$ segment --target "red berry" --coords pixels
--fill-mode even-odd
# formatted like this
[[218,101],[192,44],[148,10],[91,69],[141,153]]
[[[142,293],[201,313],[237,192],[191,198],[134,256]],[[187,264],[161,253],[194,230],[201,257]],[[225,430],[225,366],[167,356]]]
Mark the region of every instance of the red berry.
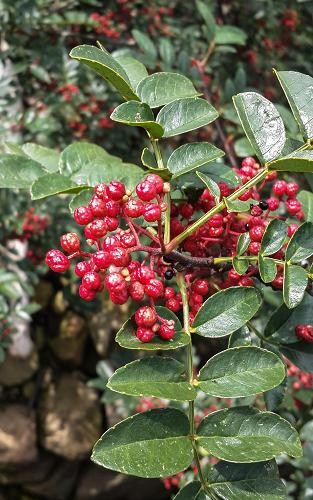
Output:
[[313,325],[310,325],[300,324],[296,326],[295,330],[296,336],[300,339],[308,342],[313,343]]
[[114,217],[105,216],[104,218],[104,222],[105,222],[107,226],[109,231],[115,231],[119,226],[119,222],[118,218]]
[[278,289],[282,289],[283,287],[283,275],[281,274],[277,274],[277,275],[271,283],[274,288]]
[[74,271],[77,276],[82,277],[88,272],[91,271],[91,265],[89,261],[81,261],[76,263]]
[[174,327],[171,327],[164,324],[162,324],[157,332],[160,337],[164,340],[170,340],[174,337],[175,333],[175,331]]
[[142,306],[136,311],[135,316],[135,321],[138,326],[147,327],[151,327],[155,324],[157,319],[155,311],[149,306]]
[[154,222],[160,219],[161,217],[161,210],[158,204],[150,203],[149,203],[145,206],[144,213],[144,219],[148,222]]
[[294,223],[293,223],[288,226],[288,237],[291,237],[295,232],[298,228],[299,227],[298,224]]
[[254,286],[254,283],[252,278],[245,276],[243,276],[240,280],[238,284],[240,285],[238,286]]
[[256,241],[251,241],[248,247],[249,254],[250,253],[254,255],[257,255],[259,253],[260,249],[260,243]]
[[305,216],[303,211],[301,209],[300,211],[296,213],[296,218],[300,221],[304,220],[304,218]]
[[253,157],[249,156],[249,157],[244,158],[241,163],[242,167],[247,167],[245,166],[253,167],[256,162],[255,161]]
[[148,296],[156,299],[162,296],[164,292],[164,288],[163,284],[160,280],[156,279],[151,279],[147,285],[145,285],[145,292]]
[[94,196],[91,200],[88,206],[92,212],[93,216],[98,217],[104,217],[107,213],[106,205],[105,201],[100,198],[96,196]]
[[268,209],[271,211],[274,211],[278,209],[280,204],[280,202],[277,198],[273,197],[271,197],[266,200],[268,205]]
[[103,251],[98,251],[93,254],[92,259],[93,263],[100,269],[106,269],[110,266],[112,262],[111,261],[110,253]]
[[125,280],[121,273],[115,272],[106,275],[104,280],[106,286],[110,292],[118,293],[125,289],[127,285],[126,284]]
[[208,220],[208,225],[211,227],[219,228],[219,227],[223,226],[223,222],[224,220],[223,216],[219,213],[214,215]]
[[82,206],[75,209],[74,214],[74,219],[78,225],[86,225],[92,221],[93,219],[93,214],[90,208],[89,208],[85,206]]
[[150,342],[154,336],[154,334],[153,330],[149,328],[139,327],[138,327],[136,331],[136,336],[141,342],[146,343]]
[[136,239],[134,234],[130,232],[127,232],[120,234],[120,241],[121,245],[125,248],[130,248],[136,246]]
[[230,281],[237,282],[242,278],[242,276],[238,274],[233,268],[228,271],[228,278]]
[[251,215],[255,217],[259,217],[263,212],[262,208],[257,205],[254,205],[251,209],[250,214],[251,212]]
[[179,207],[179,212],[183,218],[189,219],[193,214],[194,212],[194,209],[192,205],[186,202],[183,202]]
[[295,182],[288,182],[286,186],[286,192],[287,196],[291,198],[295,197],[299,190],[299,185]]
[[136,218],[142,216],[144,212],[144,205],[141,200],[137,200],[131,199],[124,205],[124,211],[125,215],[132,218]]
[[128,292],[126,287],[121,290],[117,292],[113,291],[114,292],[110,292],[110,297],[111,301],[115,304],[122,305],[126,303],[128,299]]
[[82,285],[80,285],[79,290],[79,294],[81,298],[87,301],[89,301],[93,300],[96,295],[96,291],[95,290],[89,289]]
[[148,174],[145,179],[146,182],[153,184],[158,194],[162,193],[164,185],[164,183],[163,179],[159,176],[155,174]]
[[146,266],[141,266],[138,270],[138,277],[139,281],[143,284],[147,284],[151,281],[150,280],[155,278],[155,274],[153,270]]
[[87,239],[96,240],[106,235],[107,231],[107,226],[105,222],[100,219],[96,219],[90,223],[85,227],[84,232]]
[[252,194],[251,190],[247,190],[246,192],[242,194],[239,198],[239,200],[244,201],[246,201],[250,199],[251,197],[252,199]]
[[180,302],[177,298],[173,297],[175,298],[171,298],[167,300],[166,299],[165,305],[168,309],[174,312],[178,312],[180,310],[181,306]]
[[143,285],[138,281],[133,281],[129,286],[128,291],[131,298],[136,301],[141,301],[144,297],[145,294],[144,285]]
[[275,195],[279,197],[281,197],[286,194],[286,190],[287,184],[284,180],[277,180],[274,184],[272,188],[272,190]]
[[223,233],[224,231],[224,227],[210,227],[208,233],[210,237],[216,238],[220,237]]
[[170,287],[166,287],[164,291],[164,296],[166,300],[170,299],[175,297],[175,291],[174,289]]
[[98,273],[94,271],[90,271],[85,274],[82,278],[82,284],[86,289],[97,290],[101,287],[101,279]]
[[46,265],[48,265],[51,270],[55,272],[64,272],[68,270],[70,266],[70,261],[68,257],[62,252],[61,251],[56,249],[51,249],[53,250],[48,251],[46,255],[45,260]]
[[192,286],[192,290],[197,294],[199,294],[203,296],[208,294],[209,290],[209,285],[207,281],[202,279],[199,279],[195,281]]
[[116,266],[120,267],[124,267],[128,265],[131,259],[131,257],[129,253],[128,253],[126,249],[119,247],[117,247],[112,250],[111,249],[110,255],[111,263]]
[[255,225],[257,226],[253,226],[249,231],[249,234],[252,241],[256,242],[260,242],[262,239],[264,231],[264,227],[260,225],[259,226]]
[[76,233],[72,232],[71,233],[67,233],[61,236],[60,241],[60,243],[62,247],[65,251],[69,253],[73,253],[79,251],[80,247],[80,239],[79,237]]
[[120,204],[117,202],[113,200],[108,200],[107,202],[106,200],[106,205],[107,215],[110,217],[115,217],[120,214]]
[[220,192],[222,197],[228,197],[231,192],[231,190],[227,184],[223,182],[219,183],[218,185],[220,189]]
[[149,202],[150,201],[156,197],[157,191],[156,186],[152,183],[145,181],[141,181],[143,182],[138,183],[136,187],[136,192],[138,197],[143,201]]
[[106,198],[106,187],[107,187],[105,183],[99,183],[95,186],[94,191],[94,193],[100,198],[105,200]]
[[119,237],[116,235],[112,235],[105,238],[102,245],[103,250],[105,250],[109,252],[113,249],[120,245]]
[[106,188],[106,192],[108,197],[112,200],[116,201],[120,201],[126,193],[125,186],[124,184],[118,181],[111,181]]
[[285,205],[287,210],[290,215],[295,215],[300,211],[302,207],[301,203],[297,199],[293,198],[286,200]]

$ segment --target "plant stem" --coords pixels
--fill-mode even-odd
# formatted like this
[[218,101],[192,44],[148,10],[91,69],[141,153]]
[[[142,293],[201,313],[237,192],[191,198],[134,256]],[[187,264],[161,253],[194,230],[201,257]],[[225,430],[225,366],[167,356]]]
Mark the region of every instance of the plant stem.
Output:
[[[177,278],[177,282],[180,292],[182,296],[183,310],[183,317],[184,331],[188,334],[190,338],[190,342],[186,347],[186,375],[187,381],[191,384],[193,384],[193,368],[192,345],[190,329],[189,322],[189,308],[187,292],[185,279],[183,273],[178,273]],[[200,460],[195,439],[194,401],[189,401],[189,412],[190,432],[190,436],[194,452],[194,459],[198,469],[198,473],[201,484],[204,490],[207,491],[207,486],[202,472]]]
[[250,320],[246,324],[251,331],[263,342],[277,346],[280,346],[280,343],[275,341],[271,340],[263,335],[253,324]]
[[158,141],[157,139],[150,138],[150,140],[154,153],[155,157],[157,162],[158,168],[162,169],[166,168],[164,166],[162,157]]
[[233,201],[237,199],[249,189],[254,186],[261,181],[267,176],[268,172],[267,168],[260,170],[257,175],[256,175],[246,183],[226,198],[221,201],[214,207],[201,217],[188,227],[180,234],[172,240],[166,245],[166,249],[167,253],[169,253],[177,248],[182,242],[210,219],[214,215],[222,211],[226,206],[225,200],[228,201]]
[[[164,216],[164,244],[167,245],[170,240],[170,220],[171,202],[170,193],[166,193],[164,199],[167,206]],[[159,145],[158,140],[150,137],[150,141],[154,152],[155,157],[157,162],[158,168],[165,170],[165,167]]]

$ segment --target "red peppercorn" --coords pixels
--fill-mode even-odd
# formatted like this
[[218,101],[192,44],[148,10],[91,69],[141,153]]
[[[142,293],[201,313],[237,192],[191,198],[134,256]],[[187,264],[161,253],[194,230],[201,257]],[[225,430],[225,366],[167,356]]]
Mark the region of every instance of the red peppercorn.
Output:
[[246,201],[250,199],[251,197],[252,199],[252,192],[251,190],[247,190],[246,192],[239,197],[239,200],[244,201]]
[[281,197],[286,194],[287,183],[283,180],[277,180],[274,184],[272,188],[272,190],[275,195],[279,197]]
[[271,211],[274,211],[278,209],[280,204],[280,202],[277,198],[273,197],[271,197],[266,200],[268,205],[268,209]]
[[105,201],[102,199],[96,196],[94,196],[91,200],[88,206],[92,212],[93,216],[98,217],[103,217],[107,214],[107,210]]
[[286,200],[285,205],[287,210],[290,215],[295,215],[300,211],[302,207],[301,203],[297,199],[293,198]]
[[91,301],[95,298],[96,294],[96,291],[91,289],[89,289],[82,285],[80,285],[79,290],[79,294],[81,298],[87,301]]
[[68,270],[70,266],[70,261],[68,257],[62,252],[61,251],[56,249],[51,249],[53,250],[48,251],[45,258],[45,262],[52,271],[57,272],[64,272]]
[[260,243],[256,241],[251,241],[248,247],[249,254],[250,253],[254,255],[257,255],[259,253],[260,249]]
[[85,235],[87,239],[96,240],[106,235],[107,231],[107,227],[104,221],[100,219],[96,219],[90,223],[85,227],[84,232]]
[[64,250],[69,253],[73,253],[79,251],[80,247],[80,240],[79,236],[75,233],[74,232],[70,232],[63,235],[62,235],[60,239],[60,243],[63,249]]
[[129,294],[132,299],[136,301],[140,301],[143,300],[145,294],[144,285],[143,285],[138,281],[133,281],[135,282],[130,283],[128,290]]
[[245,276],[243,276],[239,281],[239,286],[254,286],[254,283],[252,278]]
[[106,188],[106,193],[108,197],[112,200],[116,201],[120,201],[122,199],[126,192],[124,184],[118,181],[111,181]]
[[158,204],[150,203],[149,203],[145,206],[144,211],[144,219],[148,222],[154,222],[160,219],[161,217],[161,210]]
[[92,259],[93,263],[100,269],[107,269],[111,264],[112,263],[110,253],[103,251],[98,251],[93,254]]
[[104,222],[105,222],[107,226],[109,231],[115,231],[119,226],[119,222],[118,218],[114,217],[105,216],[104,218]]
[[144,212],[145,208],[143,202],[139,200],[130,199],[124,206],[124,211],[125,215],[132,218],[136,218],[142,216]]
[[295,232],[298,228],[299,227],[298,224],[294,223],[291,223],[288,227],[288,237],[291,237]]
[[164,340],[170,340],[174,337],[175,333],[175,331],[174,327],[171,327],[164,324],[162,324],[157,332],[160,337]]
[[101,279],[98,273],[94,271],[90,271],[90,272],[85,273],[83,277],[82,278],[82,284],[86,289],[97,290],[101,287]]
[[282,289],[283,287],[283,275],[281,274],[277,274],[277,275],[271,283],[274,288],[278,289]]
[[81,261],[76,263],[74,271],[77,276],[82,277],[88,272],[91,271],[91,265],[89,261]]
[[106,193],[106,189],[107,187],[105,183],[99,183],[95,186],[94,191],[95,195],[102,199],[106,199],[107,197]]
[[107,215],[111,217],[115,217],[120,214],[120,204],[117,202],[113,200],[108,200],[107,202],[106,200],[106,205]]
[[165,305],[168,309],[174,312],[178,312],[179,311],[181,306],[180,302],[177,298],[173,297],[175,298],[171,298],[167,300],[166,299]]
[[254,158],[250,156],[245,158],[244,158],[241,163],[242,167],[249,166],[249,167],[253,167],[255,163],[256,163]]
[[158,194],[162,193],[164,185],[164,183],[163,179],[159,176],[155,174],[148,174],[145,179],[146,182],[153,184]]
[[209,290],[209,285],[207,281],[202,279],[197,279],[192,285],[192,290],[197,294],[204,296],[208,294]]
[[116,235],[110,235],[105,238],[102,245],[103,250],[105,250],[109,252],[113,249],[120,245],[120,241],[118,236]]
[[120,241],[121,245],[125,248],[130,248],[136,246],[136,239],[134,234],[130,232],[126,232],[120,235]]
[[222,214],[219,213],[214,215],[207,221],[208,226],[216,228],[223,226],[223,223],[224,219],[222,215]]
[[135,316],[135,321],[138,326],[147,327],[151,327],[155,324],[157,319],[155,311],[149,306],[142,306],[136,311]]
[[150,201],[156,197],[157,191],[156,187],[153,183],[145,181],[141,181],[143,182],[138,183],[136,187],[136,192],[138,197],[143,201],[149,202]]
[[153,270],[146,266],[141,266],[138,270],[138,277],[139,281],[143,284],[148,284],[150,281],[151,280],[155,278],[155,274]]
[[260,242],[262,239],[264,232],[264,227],[260,225],[259,226],[255,225],[257,226],[253,226],[249,231],[249,234],[252,241],[256,242]]
[[138,327],[136,331],[136,336],[141,342],[146,343],[150,342],[153,338],[154,337],[154,333],[152,329],[151,328],[139,327]]
[[230,281],[237,282],[242,278],[242,276],[238,274],[233,268],[228,271],[228,278]]
[[130,255],[125,248],[119,247],[115,247],[117,248],[112,249],[110,253],[110,255],[111,263],[116,266],[120,267],[124,267],[128,265],[131,259]]
[[93,214],[90,208],[89,208],[85,206],[82,206],[75,209],[74,214],[74,218],[77,224],[82,225],[86,225],[92,221],[93,219]]
[[300,339],[308,342],[313,343],[313,325],[300,324],[295,327],[295,332],[296,336]]
[[179,212],[183,218],[189,219],[193,214],[194,212],[194,209],[192,205],[186,202],[183,202],[179,207]]
[[221,236],[222,235],[224,231],[224,227],[223,226],[221,227],[210,227],[208,232],[209,236],[213,238],[217,238]]
[[160,280],[156,279],[151,279],[148,284],[145,285],[145,291],[146,295],[155,299],[159,298],[163,295],[164,291],[164,287],[162,282]]
[[117,272],[113,272],[105,276],[105,284],[109,291],[112,292],[117,293],[122,291],[127,286],[124,278],[121,274]]
[[227,184],[223,182],[219,183],[218,185],[220,189],[220,192],[222,197],[228,197],[231,192],[231,190]]
[[295,182],[288,182],[286,186],[286,192],[287,196],[291,198],[295,197],[299,190],[299,185]]
[[169,299],[174,298],[175,296],[175,290],[171,287],[166,287],[164,291],[164,296],[166,300]]
[[116,291],[110,292],[110,299],[113,303],[118,305],[122,305],[126,303],[128,299],[128,292],[126,287],[121,290],[117,292]]

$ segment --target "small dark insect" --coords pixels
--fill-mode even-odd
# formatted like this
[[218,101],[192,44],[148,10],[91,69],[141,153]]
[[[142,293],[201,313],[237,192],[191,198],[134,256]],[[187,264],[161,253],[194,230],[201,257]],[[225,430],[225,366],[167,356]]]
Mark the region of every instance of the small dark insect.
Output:
[[259,204],[258,204],[261,209],[263,210],[267,210],[269,208],[268,203],[264,200],[260,200]]
[[169,270],[165,271],[164,276],[165,279],[167,280],[171,280],[174,276],[174,271],[171,269],[167,269]]

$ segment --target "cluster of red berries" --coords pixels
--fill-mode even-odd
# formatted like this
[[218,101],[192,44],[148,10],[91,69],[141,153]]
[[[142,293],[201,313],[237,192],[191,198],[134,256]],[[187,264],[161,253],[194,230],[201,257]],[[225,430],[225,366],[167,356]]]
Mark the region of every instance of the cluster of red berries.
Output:
[[301,340],[307,341],[308,342],[313,343],[313,325],[301,324],[300,324],[295,327],[295,333],[297,337]]
[[293,364],[289,362],[288,361],[288,365],[287,372],[288,376],[293,377],[292,387],[294,390],[307,389],[311,389],[313,386],[313,374],[304,372],[299,368]]
[[106,15],[102,15],[97,12],[92,13],[90,16],[91,20],[95,22],[95,32],[103,35],[107,37],[112,39],[116,39],[120,38],[120,32],[115,28],[113,24],[114,12],[112,11],[107,11]]
[[43,216],[39,214],[36,214],[34,206],[25,211],[24,215],[24,219],[22,225],[22,229],[23,233],[22,234],[21,239],[25,240],[29,240],[33,236],[39,234],[45,230],[49,222],[49,218],[47,216]]
[[58,88],[58,92],[61,94],[65,102],[68,102],[72,101],[73,95],[78,93],[79,92],[79,88],[76,85],[72,84],[67,84]]

